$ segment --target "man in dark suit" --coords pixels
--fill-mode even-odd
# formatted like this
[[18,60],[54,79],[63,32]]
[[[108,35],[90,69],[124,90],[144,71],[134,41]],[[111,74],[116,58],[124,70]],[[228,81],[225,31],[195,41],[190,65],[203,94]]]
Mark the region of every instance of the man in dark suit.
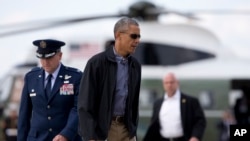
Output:
[[82,75],[81,71],[74,68],[64,66],[61,62],[62,55],[61,48],[65,43],[61,41],[49,39],[42,40],[37,40],[32,43],[37,47],[36,56],[40,59],[41,67],[37,67],[33,69],[25,75],[24,81],[24,85],[21,97],[21,101],[19,114],[18,125],[18,141],[81,141],[80,137],[77,133],[78,125],[77,102],[79,87],[80,80]]
[[151,121],[151,125],[150,125],[146,134],[143,141],[201,141],[205,130],[206,124],[204,113],[201,107],[197,98],[192,97],[187,95],[183,93],[179,90],[179,85],[178,81],[173,73],[169,73],[164,76],[163,81],[163,85],[165,92],[164,97],[161,98],[155,101],[153,109],[153,115]]

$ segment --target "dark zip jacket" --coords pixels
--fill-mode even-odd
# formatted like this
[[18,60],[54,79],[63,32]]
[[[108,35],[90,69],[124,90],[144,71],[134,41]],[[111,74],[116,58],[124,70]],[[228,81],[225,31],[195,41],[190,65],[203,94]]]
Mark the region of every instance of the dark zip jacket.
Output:
[[[115,55],[111,46],[109,49],[94,56],[89,60],[84,70],[83,76],[81,80],[79,95],[78,100],[79,126],[79,133],[84,140],[88,140],[92,139],[97,140],[104,140],[107,138],[112,118],[116,85],[117,63],[115,59]],[[129,132],[130,138],[136,136],[136,132],[137,128],[139,115],[138,110],[139,96],[141,77],[141,66],[139,62],[131,55],[128,59],[129,66],[128,67],[129,74],[128,83],[128,96],[126,101],[125,118],[125,125]]]

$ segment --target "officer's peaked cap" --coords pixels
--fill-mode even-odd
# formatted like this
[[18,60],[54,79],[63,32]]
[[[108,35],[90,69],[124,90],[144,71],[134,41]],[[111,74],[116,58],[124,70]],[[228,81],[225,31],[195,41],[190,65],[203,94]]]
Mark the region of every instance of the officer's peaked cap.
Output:
[[65,43],[61,41],[52,39],[40,39],[42,40],[37,40],[33,41],[33,43],[36,47],[37,46],[36,56],[39,58],[49,58],[53,56],[59,51],[60,51],[61,47],[65,45]]

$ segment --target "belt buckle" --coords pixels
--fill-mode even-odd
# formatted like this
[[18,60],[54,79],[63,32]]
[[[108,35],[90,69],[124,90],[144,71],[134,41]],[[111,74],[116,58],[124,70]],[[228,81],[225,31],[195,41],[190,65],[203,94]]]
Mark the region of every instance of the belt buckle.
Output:
[[119,123],[120,122],[119,118],[120,120],[121,116],[116,116],[115,118],[115,122]]
[[120,123],[120,118],[123,116],[115,116],[115,122]]

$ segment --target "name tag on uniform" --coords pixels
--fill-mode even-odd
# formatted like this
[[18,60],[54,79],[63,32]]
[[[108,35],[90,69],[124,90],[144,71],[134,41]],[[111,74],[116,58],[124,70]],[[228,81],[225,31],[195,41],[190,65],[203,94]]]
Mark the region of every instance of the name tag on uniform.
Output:
[[30,97],[36,96],[36,93],[30,93]]
[[63,84],[60,88],[60,95],[73,95],[74,93],[74,85],[72,84]]

